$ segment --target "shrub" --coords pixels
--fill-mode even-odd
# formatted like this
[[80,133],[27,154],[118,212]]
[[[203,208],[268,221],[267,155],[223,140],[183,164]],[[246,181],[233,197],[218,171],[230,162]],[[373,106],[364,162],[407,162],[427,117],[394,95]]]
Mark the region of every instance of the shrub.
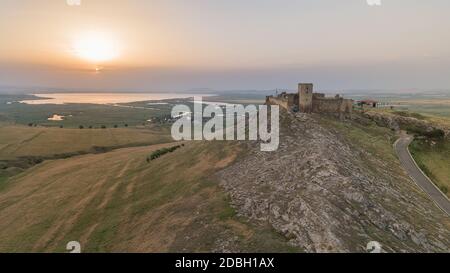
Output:
[[34,158],[34,163],[37,164],[41,164],[44,160],[41,158],[36,158],[35,160]]
[[84,129],[84,127],[85,126],[81,125],[80,124],[79,129]]
[[147,158],[147,162],[149,162],[155,160],[168,153],[171,153],[175,151],[185,145],[183,143],[182,145],[172,146],[174,147],[160,149],[156,151],[155,151],[148,157]]
[[104,125],[101,126],[102,129],[106,129],[107,127]]
[[445,133],[444,131],[440,129],[436,129],[436,128],[430,131],[428,131],[424,128],[423,128],[416,126],[409,126],[405,129],[410,133],[412,133],[416,135],[417,136],[422,136],[431,139],[442,139],[445,137]]
[[114,125],[114,128],[118,128],[118,125]]
[[439,129],[433,129],[432,131],[428,132],[426,132],[425,136],[429,138],[436,139],[443,139],[445,136],[445,132],[443,130]]

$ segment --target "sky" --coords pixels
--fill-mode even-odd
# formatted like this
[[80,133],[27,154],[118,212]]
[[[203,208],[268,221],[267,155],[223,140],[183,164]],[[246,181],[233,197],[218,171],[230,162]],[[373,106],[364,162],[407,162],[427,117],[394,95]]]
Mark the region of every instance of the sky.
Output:
[[268,90],[278,88],[294,89],[298,82],[313,82],[320,90],[379,89],[450,89],[450,0],[381,0],[381,6],[369,6],[366,0],[168,0],[81,0],[80,5],[73,5],[77,0],[0,0],[0,86],[34,86],[60,88],[75,90],[135,91],[146,92],[179,91],[201,88],[210,88],[216,90]]

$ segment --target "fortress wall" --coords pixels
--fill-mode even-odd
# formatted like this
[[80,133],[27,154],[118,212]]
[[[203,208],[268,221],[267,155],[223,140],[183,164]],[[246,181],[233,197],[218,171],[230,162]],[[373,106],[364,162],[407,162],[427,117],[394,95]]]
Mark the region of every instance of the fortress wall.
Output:
[[291,109],[293,106],[298,104],[298,94],[289,94],[287,95],[288,103],[288,107]]
[[341,105],[341,107],[340,111],[343,113],[351,114],[353,110],[353,100],[348,99],[344,99]]
[[313,112],[318,113],[337,113],[341,112],[341,108],[343,100],[343,99],[326,98],[322,98],[316,97],[313,101]]
[[[353,107],[353,101],[348,99],[338,98],[329,98],[323,97],[319,95],[319,96],[314,97],[312,101],[312,112],[317,113],[326,113],[341,114],[339,113],[351,114]],[[297,96],[290,94],[285,97],[274,97],[270,96],[266,98],[266,104],[271,105],[278,105],[286,110],[291,111],[296,102]]]
[[298,86],[298,93],[290,93],[284,92],[276,96],[268,96],[266,100],[266,104],[271,105],[278,105],[288,111],[296,111],[295,108],[300,112],[305,113],[325,113],[337,115],[341,117],[351,115],[353,108],[353,100],[345,99],[339,95],[332,97],[327,97],[322,93],[313,93],[313,84],[307,83],[300,83]]
[[325,98],[325,94],[321,93],[313,93],[313,99],[320,98]]
[[279,98],[271,97],[267,97],[266,103],[269,105],[278,105],[283,108],[289,111],[290,109],[289,105],[288,100],[286,100]]

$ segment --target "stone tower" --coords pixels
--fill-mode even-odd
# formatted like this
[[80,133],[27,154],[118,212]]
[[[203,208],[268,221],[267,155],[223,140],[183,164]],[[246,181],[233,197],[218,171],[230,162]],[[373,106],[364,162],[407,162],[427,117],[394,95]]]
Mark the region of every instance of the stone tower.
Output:
[[303,113],[312,113],[313,92],[313,84],[307,83],[300,83],[298,88],[299,90],[299,111]]

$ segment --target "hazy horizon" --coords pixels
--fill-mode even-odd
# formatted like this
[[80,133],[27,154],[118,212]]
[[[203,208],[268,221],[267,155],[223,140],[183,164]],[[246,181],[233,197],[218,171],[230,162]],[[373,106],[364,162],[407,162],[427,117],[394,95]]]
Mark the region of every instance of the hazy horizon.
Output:
[[334,1],[330,0],[298,1],[251,0],[247,1],[154,1],[82,0],[80,6],[70,6],[63,0],[3,0],[0,4],[0,85],[22,88],[42,87],[78,91],[85,90],[119,92],[182,92],[194,89],[231,90],[272,90],[277,88],[294,89],[298,82],[314,82],[317,90],[450,90],[450,19],[446,13],[450,8],[450,2],[443,0],[422,1],[414,0],[400,0],[382,1],[382,6],[369,6],[365,0]]

